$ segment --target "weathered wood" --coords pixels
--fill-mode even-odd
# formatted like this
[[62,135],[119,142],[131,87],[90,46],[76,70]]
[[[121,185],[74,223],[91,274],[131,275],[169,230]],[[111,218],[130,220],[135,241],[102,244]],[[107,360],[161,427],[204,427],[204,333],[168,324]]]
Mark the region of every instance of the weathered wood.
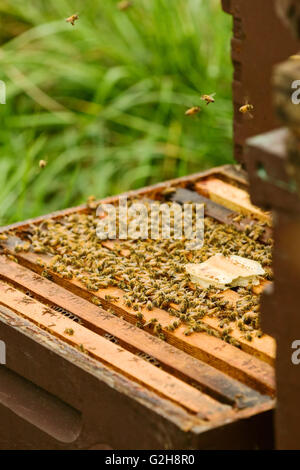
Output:
[[[173,332],[168,331],[167,327],[170,323],[170,317],[169,313],[161,309],[155,308],[150,312],[147,308],[142,308],[141,313],[142,311],[145,321],[150,321],[154,316],[162,326],[162,330],[168,342],[197,358],[212,365],[249,386],[254,388],[262,393],[267,393],[273,395],[275,387],[274,380],[274,370],[270,365],[256,358],[251,356],[231,345],[226,343],[222,340],[203,333],[196,333],[188,337],[184,334],[185,326],[181,326]],[[114,312],[132,323],[136,323],[136,311],[132,308],[125,306],[124,297],[124,293],[121,289],[113,287],[98,290],[97,292],[91,293],[77,280],[68,280],[55,273],[50,273],[54,281],[59,284],[78,295],[90,300],[94,297],[98,297],[104,308],[113,308]],[[44,269],[36,264],[38,258],[44,259],[46,263],[50,261],[49,257],[28,252],[15,254],[16,258],[25,266],[40,274]],[[119,298],[117,300],[106,300],[107,295]],[[151,328],[147,328],[149,332],[152,332]]]
[[28,292],[38,299],[47,304],[63,308],[82,320],[82,325],[95,332],[102,334],[106,333],[115,337],[121,345],[134,352],[142,351],[157,359],[166,370],[177,376],[200,386],[203,391],[220,400],[237,406],[238,408],[247,406],[251,403],[254,404],[258,397],[256,392],[205,363],[196,359],[173,347],[133,325],[104,310],[43,277],[9,260],[5,256],[0,256],[0,278],[11,284]]
[[[286,59],[289,55],[294,54],[300,49],[300,42],[294,38],[290,29],[285,26],[276,13],[276,0],[222,0],[224,10],[233,15],[233,38],[231,42],[232,58],[234,68],[233,85],[233,97],[234,119],[233,125],[234,131],[234,153],[236,161],[245,162],[245,142],[249,137],[270,131],[280,126],[280,122],[273,111],[273,103],[272,88],[270,84],[274,65]],[[255,119],[247,119],[239,112],[239,108],[248,100],[254,107],[253,114]],[[299,2],[294,0],[293,5]]]
[[[205,216],[208,216],[223,224],[231,224],[239,231],[243,232],[247,225],[250,226],[255,224],[255,219],[246,216],[240,221],[235,220],[239,213],[228,208],[223,205],[219,204],[204,196],[194,191],[183,188],[179,188],[170,196],[169,200],[182,204],[189,202],[204,204],[204,210]],[[266,243],[272,236],[272,231],[270,227],[265,227],[264,232],[259,237],[259,241]]]
[[[195,447],[211,445],[208,430],[215,429],[218,436],[218,429],[239,419],[250,418],[256,422],[255,413],[264,413],[274,405],[272,398],[275,393],[272,341],[268,344],[268,337],[263,337],[261,341],[248,343],[242,338],[237,338],[243,350],[238,349],[220,339],[205,333],[195,333],[190,336],[185,335],[185,327],[181,326],[173,332],[166,328],[173,321],[169,313],[160,309],[142,311],[146,322],[156,317],[166,338],[166,343],[156,337],[150,325],[140,329],[136,326],[136,311],[126,306],[123,300],[124,292],[116,288],[101,289],[97,292],[91,292],[77,280],[69,280],[38,265],[37,258],[42,258],[48,263],[51,259],[44,255],[21,252],[15,253],[9,239],[5,250],[19,260],[18,264],[0,255],[0,308],[16,312],[22,323],[28,320],[53,339],[74,351],[73,356],[78,355],[83,359],[78,362],[94,361],[107,372],[108,383],[117,376],[124,381],[121,397],[134,403],[128,414],[130,420],[135,400],[150,406],[149,413],[156,412],[160,420],[166,419],[169,436],[173,425],[168,417],[169,410],[173,408],[175,429],[182,418],[182,434],[174,433],[173,444],[163,444],[170,446],[182,439],[182,449],[192,437]],[[224,182],[235,181],[237,187],[248,187],[238,169],[230,172],[225,166],[205,173],[175,180],[126,194],[132,196],[162,200],[162,189],[171,186],[192,188],[199,181],[210,176],[218,177]],[[89,211],[86,205],[9,226],[18,236],[33,223],[39,223],[48,218],[60,218],[72,213]],[[207,316],[204,320],[211,330],[220,330],[217,322]],[[158,361],[159,368],[139,357],[140,353],[147,354],[150,360]],[[223,293],[232,302],[236,301],[234,292],[229,290]],[[108,249],[115,250],[114,242],[107,241],[102,244]],[[119,195],[101,202],[118,202]],[[47,279],[40,275],[44,268],[51,277]],[[233,213],[222,207],[219,213],[222,218],[224,213]],[[106,311],[94,304],[96,297]],[[115,405],[122,410],[122,400],[118,400]],[[107,295],[116,296],[120,299],[105,299]],[[119,254],[125,257],[129,254],[126,249]],[[236,442],[245,440],[237,433]],[[153,428],[146,419],[148,427],[146,434]],[[92,414],[84,421],[90,424]],[[74,330],[74,334],[68,334],[68,330]],[[225,438],[223,446],[229,446]],[[18,363],[14,360],[13,371]],[[198,444],[198,433],[202,443]],[[165,386],[161,383],[167,377]],[[160,442],[166,438],[157,437]],[[108,338],[118,342],[113,344]],[[51,385],[53,393],[57,389]],[[234,335],[241,336],[237,330]],[[0,232],[8,230],[3,227]],[[237,425],[236,430],[243,428]]]
[[124,374],[154,390],[161,395],[166,397],[179,404],[191,412],[196,413],[201,417],[207,419],[227,410],[229,406],[220,404],[213,399],[168,373],[161,370],[144,360],[97,334],[78,324],[32,298],[5,283],[0,280],[0,303],[11,309],[20,315],[29,319],[41,327],[46,329],[70,344],[81,349],[88,354]]
[[295,37],[300,38],[300,6],[298,0],[276,0],[276,5],[277,11],[279,15],[287,26],[292,30]]
[[300,54],[298,60],[291,59],[277,66],[274,71],[273,81],[274,93],[274,100],[277,113],[284,124],[288,129],[285,142],[286,146],[286,159],[285,163],[286,171],[290,179],[290,192],[296,191],[300,195],[300,123],[299,102],[299,93],[296,91],[299,90],[300,62]]
[[270,214],[264,212],[259,208],[253,205],[250,201],[249,194],[244,190],[229,184],[217,178],[211,177],[200,182],[196,183],[195,187],[197,191],[215,202],[224,206],[231,210],[241,213],[248,216],[250,215],[264,222],[270,223]]

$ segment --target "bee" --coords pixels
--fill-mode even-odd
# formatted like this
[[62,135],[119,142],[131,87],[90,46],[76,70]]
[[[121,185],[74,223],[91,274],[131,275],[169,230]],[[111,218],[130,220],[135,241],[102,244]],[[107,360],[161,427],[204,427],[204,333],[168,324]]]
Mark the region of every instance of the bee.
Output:
[[184,334],[186,336],[190,336],[194,331],[194,329],[192,328],[190,328],[186,330],[185,329]]
[[61,257],[60,255],[56,255],[51,259],[50,264],[51,267],[55,264],[61,261]]
[[90,197],[89,195],[87,202],[87,206],[91,209],[96,209],[97,207],[97,203],[95,202],[96,200],[95,196],[91,195]]
[[155,318],[151,318],[149,321],[144,324],[145,327],[150,326],[156,325],[154,324],[158,322],[159,321]]
[[76,21],[80,18],[79,17],[77,14],[74,14],[72,15],[66,19],[66,22],[70,23],[73,27],[74,26]]
[[132,301],[130,299],[126,299],[125,304],[127,307],[132,307]]
[[44,160],[40,160],[39,163],[39,168],[42,169],[46,167],[47,163],[48,162]]
[[248,100],[246,100],[246,103],[239,108],[239,112],[247,116],[252,119],[253,117],[252,113],[250,112],[254,110],[254,106],[253,105],[248,103]]
[[92,303],[96,305],[97,306],[101,306],[101,302],[100,299],[94,296],[91,298]]
[[190,108],[185,112],[186,117],[187,116],[189,116],[197,114],[201,111],[201,108],[199,106],[195,106]]
[[36,263],[36,264],[42,268],[46,267],[45,266],[45,262],[40,258],[37,258]]
[[87,353],[86,349],[84,348],[83,344],[80,344],[78,347],[79,350],[83,353]]
[[241,349],[241,346],[239,342],[235,339],[231,337],[228,339],[228,343],[240,349]]
[[74,330],[71,328],[66,328],[64,331],[64,333],[72,336],[73,334],[74,336]]
[[201,100],[205,101],[207,106],[208,105],[210,105],[208,104],[216,102],[215,101],[214,96],[217,94],[215,93],[209,95],[205,94],[201,96]]
[[159,335],[162,331],[162,325],[159,323],[155,323],[153,329],[153,331],[155,335]]
[[149,311],[153,310],[153,306],[151,301],[149,300],[146,305],[146,306]]
[[119,2],[118,2],[117,6],[120,11],[125,11],[130,8],[133,4],[134,3],[128,0],[123,0]]
[[105,300],[108,301],[118,301],[119,299],[119,297],[110,295],[108,294],[105,295]]
[[245,339],[250,342],[252,341],[252,337],[250,333],[246,333],[244,336]]

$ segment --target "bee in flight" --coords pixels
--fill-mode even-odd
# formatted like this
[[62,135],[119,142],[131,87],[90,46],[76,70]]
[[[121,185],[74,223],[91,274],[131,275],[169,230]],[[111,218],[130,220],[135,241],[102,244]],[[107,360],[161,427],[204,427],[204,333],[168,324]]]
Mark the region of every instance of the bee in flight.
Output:
[[205,94],[204,93],[201,97],[201,100],[206,101],[206,105],[211,104],[209,103],[214,103],[215,101],[214,97],[216,94],[217,93],[213,93],[209,95]]
[[120,1],[117,5],[117,6],[120,11],[124,11],[131,7],[132,6],[132,2],[127,0],[122,0],[124,1]]
[[186,117],[187,116],[189,116],[197,114],[201,111],[201,108],[199,106],[195,106],[190,108],[185,112]]
[[72,15],[66,19],[66,22],[70,23],[73,27],[75,23],[79,18],[80,17],[76,14],[74,14]]
[[44,160],[40,160],[39,163],[39,168],[41,168],[41,169],[46,167],[47,163],[48,162]]
[[239,112],[247,116],[251,119],[253,118],[253,116],[251,112],[252,111],[254,110],[254,106],[253,105],[248,103],[248,100],[246,100],[246,103],[239,108]]

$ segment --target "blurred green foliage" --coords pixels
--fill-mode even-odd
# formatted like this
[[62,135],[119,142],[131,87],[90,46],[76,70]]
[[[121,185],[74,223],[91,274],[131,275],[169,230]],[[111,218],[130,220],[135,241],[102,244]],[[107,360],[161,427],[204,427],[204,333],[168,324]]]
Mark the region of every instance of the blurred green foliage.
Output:
[[[231,140],[231,67],[229,50],[231,18],[221,11],[220,0],[133,0],[133,6],[125,11],[118,11],[117,0],[0,0],[0,78],[7,84],[7,103],[0,106],[0,223],[4,224],[83,202],[90,193],[100,197],[149,184],[232,161]],[[206,106],[200,100],[201,93],[217,92],[215,104]],[[193,118],[184,116],[187,107],[202,105],[202,112]],[[74,27],[64,20],[74,12],[80,17]],[[42,171],[38,164],[40,159],[47,159],[48,165]]]

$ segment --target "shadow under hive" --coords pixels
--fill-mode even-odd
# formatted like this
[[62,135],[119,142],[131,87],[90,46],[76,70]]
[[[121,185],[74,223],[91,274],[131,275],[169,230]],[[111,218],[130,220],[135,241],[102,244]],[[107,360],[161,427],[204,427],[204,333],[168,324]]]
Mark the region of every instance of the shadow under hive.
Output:
[[[56,220],[58,225],[72,215],[91,213],[94,209],[82,206],[1,229],[2,247],[0,270],[0,338],[7,344],[7,365],[0,368],[1,391],[0,396],[0,413],[1,417],[0,448],[80,448],[147,449],[176,448],[187,449],[272,447],[272,413],[275,391],[274,376],[275,342],[269,335],[253,335],[249,341],[235,320],[226,323],[230,328],[225,336],[218,316],[223,307],[214,299],[213,304],[215,315],[208,314],[201,317],[201,329],[186,333],[190,325],[173,304],[173,315],[168,305],[148,309],[146,305],[136,308],[126,302],[126,284],[122,289],[113,285],[99,288],[63,274],[52,265],[49,253],[36,253],[32,248],[21,250],[15,247],[27,241],[33,230],[47,231],[47,220]],[[255,237],[261,246],[267,246],[272,230],[256,218],[269,218],[265,213],[258,214],[247,198],[247,184],[242,173],[229,166],[130,193],[128,197],[162,200],[168,197],[181,203],[190,200],[205,203],[205,215],[220,227],[233,227],[239,233],[254,233],[257,227],[262,227]],[[228,289],[221,294],[223,303],[233,305],[242,297],[238,290]],[[116,249],[112,240],[101,243],[108,256]],[[125,250],[116,250],[121,264],[130,258]],[[265,279],[258,291],[270,283]],[[172,328],[173,322],[179,320],[179,324]],[[58,239],[55,250],[62,244]]]

